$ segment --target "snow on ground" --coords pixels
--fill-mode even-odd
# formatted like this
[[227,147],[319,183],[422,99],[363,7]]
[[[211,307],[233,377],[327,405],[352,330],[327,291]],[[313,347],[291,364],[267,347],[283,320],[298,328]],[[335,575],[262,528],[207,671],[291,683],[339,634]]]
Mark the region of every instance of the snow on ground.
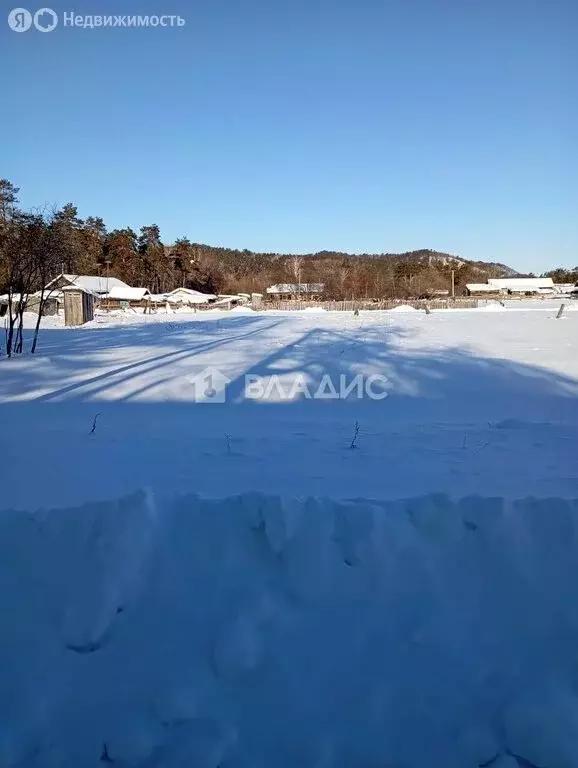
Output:
[[[61,328],[61,318],[47,318],[37,355],[0,361],[0,417],[6,439],[2,468],[11,481],[4,489],[2,506],[26,509],[42,505],[66,505],[113,498],[144,488],[218,496],[255,490],[286,495],[328,495],[334,498],[397,498],[439,491],[457,496],[473,493],[515,498],[527,495],[572,497],[578,494],[575,459],[578,436],[578,312],[571,311],[556,321],[557,303],[540,311],[455,310],[407,313],[378,312],[346,313],[209,312],[167,315],[99,315],[89,328]],[[299,376],[315,391],[326,374],[338,383],[340,376],[349,382],[356,374],[387,376],[387,399],[306,400],[305,396],[281,403],[273,390],[266,401],[244,398],[244,375],[270,377],[277,375],[286,387]],[[194,402],[193,378],[209,366],[230,378],[226,402]],[[349,450],[357,422],[360,428],[355,450]]]
[[[555,320],[559,302],[538,306],[457,311],[336,313],[218,312],[149,316],[121,313],[102,316],[83,329],[63,329],[61,318],[47,318],[38,355],[0,361],[0,421],[3,431],[0,531],[0,767],[89,768],[106,764],[147,768],[378,768],[574,768],[578,763],[578,557],[578,354],[578,311]],[[299,389],[292,400],[247,398],[244,375],[289,386],[301,379],[314,392],[326,376],[349,379],[357,375],[386,377],[386,398],[307,399]],[[195,377],[209,367],[228,378],[224,402],[195,402]]]
[[398,766],[413,768],[478,768],[484,766],[571,768],[577,765],[578,697],[576,670],[578,607],[575,592],[578,576],[576,503],[530,500],[513,504],[471,498],[455,503],[439,495],[409,502],[341,503],[325,499],[290,502],[255,494],[213,502],[188,495],[168,502],[152,495],[138,494],[120,501],[36,514],[4,513],[0,518],[0,573],[3,625],[0,647],[0,765],[33,768],[97,768],[103,764],[152,768],[242,766],[260,768]]
[[410,305],[401,304],[396,306],[389,311],[394,312],[412,312],[414,313],[420,311],[414,307]]

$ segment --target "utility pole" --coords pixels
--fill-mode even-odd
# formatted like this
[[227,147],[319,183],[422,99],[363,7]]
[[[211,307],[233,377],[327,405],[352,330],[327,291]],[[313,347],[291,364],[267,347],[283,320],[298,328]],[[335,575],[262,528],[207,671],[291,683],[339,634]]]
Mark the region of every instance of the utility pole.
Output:
[[451,271],[451,294],[453,300],[455,297],[455,271],[453,268]]

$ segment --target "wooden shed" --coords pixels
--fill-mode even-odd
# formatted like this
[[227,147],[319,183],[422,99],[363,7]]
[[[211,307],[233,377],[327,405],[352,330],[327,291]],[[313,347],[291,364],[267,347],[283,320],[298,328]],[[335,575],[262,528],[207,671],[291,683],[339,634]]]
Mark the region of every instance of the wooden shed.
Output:
[[75,286],[63,289],[65,322],[65,326],[80,326],[94,319],[94,294],[86,289]]

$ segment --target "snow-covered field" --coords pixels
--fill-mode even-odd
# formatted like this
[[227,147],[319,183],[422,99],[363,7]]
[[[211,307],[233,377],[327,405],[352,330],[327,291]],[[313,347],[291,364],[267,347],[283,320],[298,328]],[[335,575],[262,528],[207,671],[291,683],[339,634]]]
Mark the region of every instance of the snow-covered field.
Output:
[[[63,505],[110,499],[145,487],[160,492],[195,492],[212,497],[255,490],[286,495],[326,495],[336,498],[396,498],[439,491],[458,496],[474,493],[514,498],[528,495],[573,497],[578,494],[575,459],[578,436],[578,304],[556,321],[557,303],[536,302],[540,310],[496,309],[433,312],[363,312],[359,315],[335,312],[256,313],[248,311],[148,316],[124,315],[98,316],[91,326],[79,329],[52,328],[63,320],[47,318],[38,355],[0,361],[0,415],[6,442],[2,468],[11,481],[4,489],[3,506],[29,509],[38,505]],[[356,374],[387,376],[388,398],[309,399],[298,395],[292,402],[280,401],[274,389],[266,400],[245,399],[244,375],[280,378],[288,388],[297,377],[308,382],[314,394],[325,374],[338,384],[341,375],[348,383]],[[196,402],[192,378],[209,366],[229,377],[225,403]],[[355,450],[349,450],[357,422],[360,428]]]
[[[432,312],[216,312],[151,316],[101,315],[83,329],[64,329],[60,319],[47,318],[38,355],[0,361],[0,420],[3,435],[0,529],[0,767],[89,768],[106,764],[152,768],[424,768],[576,768],[578,761],[578,310],[573,306],[557,321],[559,303],[537,302],[526,305]],[[246,397],[245,376],[281,381],[287,392],[298,379],[314,393],[324,379],[384,376],[387,396],[309,399],[297,388],[293,399]],[[224,402],[196,402],[195,377],[208,367],[228,377]]]

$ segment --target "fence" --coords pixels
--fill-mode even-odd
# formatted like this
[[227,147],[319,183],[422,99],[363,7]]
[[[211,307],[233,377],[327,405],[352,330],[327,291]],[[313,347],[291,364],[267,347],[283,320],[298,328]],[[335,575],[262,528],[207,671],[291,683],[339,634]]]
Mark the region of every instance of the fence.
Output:
[[458,297],[454,299],[410,300],[397,300],[393,299],[375,300],[321,301],[306,301],[292,300],[270,301],[264,302],[261,307],[262,310],[279,310],[284,311],[301,310],[311,308],[319,308],[332,311],[379,310],[389,310],[401,305],[408,306],[425,311],[426,307],[432,310],[438,309],[467,308],[478,308],[478,299]]

